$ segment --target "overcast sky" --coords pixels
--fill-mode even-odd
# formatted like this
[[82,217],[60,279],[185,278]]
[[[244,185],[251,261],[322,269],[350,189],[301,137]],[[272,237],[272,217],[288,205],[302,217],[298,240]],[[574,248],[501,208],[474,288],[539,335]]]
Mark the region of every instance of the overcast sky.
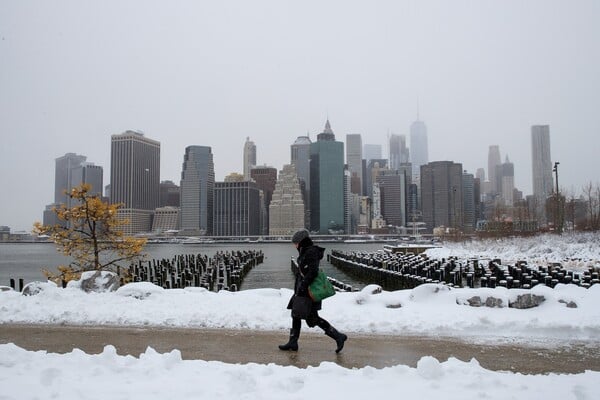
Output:
[[515,165],[515,185],[526,194],[531,193],[531,124],[550,124],[552,160],[560,161],[559,180],[562,187],[578,192],[585,183],[600,181],[600,1],[592,1],[268,1],[97,1],[0,1],[0,225],[29,230],[34,220],[41,220],[44,206],[54,201],[54,159],[70,151],[87,156],[88,160],[104,167],[105,185],[110,181],[110,136],[134,128],[161,142],[161,179],[179,182],[184,150],[187,145],[212,146],[217,180],[234,171],[241,172],[243,143],[248,135],[257,145],[257,162],[280,168],[290,160],[289,147],[296,137],[308,133],[315,140],[328,116],[337,139],[344,141],[347,133],[361,133],[365,143],[385,144],[388,132],[408,135],[420,102],[420,115],[428,127],[430,160],[453,160],[473,174],[479,166],[487,168],[488,145],[499,144],[502,160],[508,155]]

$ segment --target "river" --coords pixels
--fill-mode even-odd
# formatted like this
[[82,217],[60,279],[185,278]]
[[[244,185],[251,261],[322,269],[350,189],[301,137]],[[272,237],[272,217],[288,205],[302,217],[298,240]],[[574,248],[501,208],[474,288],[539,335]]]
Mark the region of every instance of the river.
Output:
[[[144,250],[148,259],[170,259],[176,255],[185,254],[204,254],[211,257],[218,251],[249,250],[262,250],[265,256],[264,262],[249,272],[239,290],[262,288],[293,288],[293,275],[290,269],[291,258],[296,256],[297,252],[291,243],[211,243],[209,244],[147,244]],[[51,243],[0,243],[0,286],[8,286],[11,278],[16,280],[23,279],[25,284],[34,281],[45,280],[42,270],[46,269],[55,271],[57,266],[69,264],[69,259],[58,252],[55,245]],[[326,249],[326,256],[333,249],[346,250],[357,249],[367,251],[375,251],[383,248],[383,243],[337,243],[316,243]],[[360,289],[367,283],[350,277],[330,264],[325,257],[320,265],[326,274],[336,279]]]

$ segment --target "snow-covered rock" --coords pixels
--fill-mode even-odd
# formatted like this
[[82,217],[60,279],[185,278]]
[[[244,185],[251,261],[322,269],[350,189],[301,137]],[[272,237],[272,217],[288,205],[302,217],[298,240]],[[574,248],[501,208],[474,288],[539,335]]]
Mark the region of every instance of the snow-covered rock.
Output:
[[[135,283],[130,283],[119,288],[116,292],[117,295],[124,296],[133,297],[139,299],[144,299],[154,294],[158,294],[163,293],[165,289],[154,284],[149,282],[133,282]],[[207,289],[201,288],[205,291]],[[202,293],[202,291],[199,292]]]
[[547,299],[542,295],[538,295],[530,293],[525,293],[517,296],[515,301],[509,302],[509,308],[523,309],[527,309],[539,306],[541,304]]
[[57,285],[53,282],[49,281],[45,282],[37,281],[28,283],[23,289],[21,293],[25,296],[31,296],[36,295],[45,291],[51,291],[58,290]]
[[118,275],[110,271],[87,271],[82,273],[80,280],[72,280],[67,285],[68,288],[79,288],[87,293],[91,292],[95,292],[99,293],[104,292],[114,291],[119,288],[120,284]]

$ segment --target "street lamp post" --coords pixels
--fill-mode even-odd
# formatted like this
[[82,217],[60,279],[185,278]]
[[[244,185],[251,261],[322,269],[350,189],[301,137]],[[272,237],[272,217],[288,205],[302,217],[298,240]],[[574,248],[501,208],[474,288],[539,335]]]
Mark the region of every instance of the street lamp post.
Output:
[[556,205],[555,216],[555,228],[557,233],[561,233],[562,229],[562,225],[559,213],[559,205],[560,201],[559,194],[558,173],[558,168],[559,162],[555,162],[554,164],[553,171],[555,174],[556,187],[555,194]]

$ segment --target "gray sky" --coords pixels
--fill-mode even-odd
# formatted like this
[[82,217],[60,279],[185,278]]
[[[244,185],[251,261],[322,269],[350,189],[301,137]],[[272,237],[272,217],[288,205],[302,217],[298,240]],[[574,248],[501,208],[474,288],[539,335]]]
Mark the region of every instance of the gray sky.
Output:
[[428,130],[430,160],[460,161],[469,172],[487,166],[488,145],[499,144],[503,161],[506,155],[515,163],[515,185],[527,194],[531,193],[531,124],[550,124],[553,161],[560,160],[559,179],[562,187],[578,192],[586,182],[598,182],[600,138],[600,1],[280,1],[157,2],[151,1],[0,1],[0,220],[0,225],[29,230],[34,220],[41,220],[43,207],[53,201],[54,159],[73,151],[104,167],[105,184],[109,183],[110,135],[134,128],[161,142],[161,179],[179,181],[185,146],[195,144],[213,147],[217,179],[242,168],[242,148],[247,135],[257,144],[257,162],[279,168],[289,161],[289,147],[296,137],[308,133],[315,139],[328,115],[337,139],[344,140],[347,133],[361,133],[364,143],[385,143],[387,133],[408,134],[409,124],[416,118],[417,98]]

